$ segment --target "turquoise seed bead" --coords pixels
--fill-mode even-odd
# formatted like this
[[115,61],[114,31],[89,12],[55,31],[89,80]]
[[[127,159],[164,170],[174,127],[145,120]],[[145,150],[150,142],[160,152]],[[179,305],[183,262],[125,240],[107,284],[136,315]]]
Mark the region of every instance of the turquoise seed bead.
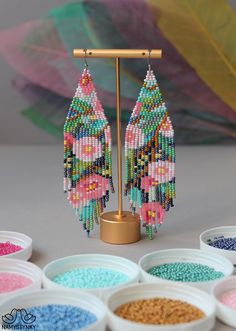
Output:
[[129,277],[125,274],[121,272],[112,269],[106,268],[98,268],[87,267],[83,268],[75,268],[57,275],[52,279],[56,283],[62,285],[69,288],[104,288],[119,285],[128,281]]

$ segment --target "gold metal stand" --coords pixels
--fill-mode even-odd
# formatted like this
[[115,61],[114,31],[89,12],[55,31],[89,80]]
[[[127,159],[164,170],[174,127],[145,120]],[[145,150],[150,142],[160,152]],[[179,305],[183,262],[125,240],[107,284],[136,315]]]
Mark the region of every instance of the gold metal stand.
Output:
[[100,239],[108,243],[115,244],[128,244],[140,240],[140,220],[139,215],[135,213],[134,215],[128,211],[123,211],[122,200],[122,144],[121,121],[120,94],[120,58],[161,58],[162,54],[162,50],[132,49],[86,49],[88,50],[80,49],[74,49],[73,54],[75,57],[84,58],[85,56],[88,58],[114,58],[116,62],[116,94],[117,116],[117,163],[118,185],[118,211],[106,212],[101,215],[100,230]]

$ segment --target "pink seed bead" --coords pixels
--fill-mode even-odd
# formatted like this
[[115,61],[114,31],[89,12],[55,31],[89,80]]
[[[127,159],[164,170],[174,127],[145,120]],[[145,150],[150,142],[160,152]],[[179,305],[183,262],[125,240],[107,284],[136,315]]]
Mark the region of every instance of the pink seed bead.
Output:
[[0,242],[0,256],[6,255],[9,254],[14,253],[23,249],[24,248],[18,245],[16,245],[8,241],[6,242]]
[[233,309],[236,310],[236,289],[230,291],[228,291],[223,294],[220,298],[220,302]]
[[20,274],[15,273],[3,272],[1,273],[0,274],[0,293],[10,292],[19,289],[26,287],[32,284],[32,280],[29,278]]

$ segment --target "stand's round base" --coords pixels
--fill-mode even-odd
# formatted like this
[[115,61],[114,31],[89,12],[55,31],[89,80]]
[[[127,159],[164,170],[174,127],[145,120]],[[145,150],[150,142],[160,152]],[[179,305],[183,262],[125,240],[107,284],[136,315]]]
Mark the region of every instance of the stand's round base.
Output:
[[114,211],[110,212],[106,212],[101,215],[100,226],[100,239],[107,243],[114,244],[127,244],[136,242],[140,240],[140,219],[139,215],[135,213],[134,216],[131,212],[125,211],[122,212],[122,216],[118,216],[118,211]]

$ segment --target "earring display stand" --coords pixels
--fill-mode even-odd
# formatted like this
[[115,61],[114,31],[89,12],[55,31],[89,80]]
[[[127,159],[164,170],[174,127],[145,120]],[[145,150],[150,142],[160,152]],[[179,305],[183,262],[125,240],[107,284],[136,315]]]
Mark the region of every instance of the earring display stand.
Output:
[[120,58],[143,58],[147,59],[154,58],[161,58],[162,54],[162,50],[154,49],[151,50],[145,49],[74,49],[73,52],[74,57],[83,58],[111,58],[115,59],[116,67],[116,102],[117,124],[117,163],[118,185],[118,211],[106,212],[101,215],[100,228],[100,239],[111,244],[127,244],[139,241],[140,239],[140,216],[136,213],[132,214],[132,212],[126,211],[123,210],[122,192],[122,145],[121,118],[120,95]]

